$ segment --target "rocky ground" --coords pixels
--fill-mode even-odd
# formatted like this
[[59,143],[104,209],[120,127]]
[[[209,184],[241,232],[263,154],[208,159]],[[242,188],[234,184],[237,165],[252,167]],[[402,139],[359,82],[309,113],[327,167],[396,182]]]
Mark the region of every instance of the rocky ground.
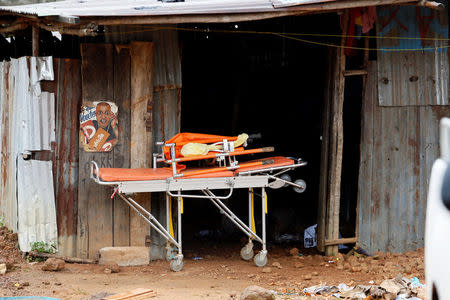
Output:
[[305,299],[305,288],[313,286],[329,286],[343,284],[348,286],[365,285],[380,285],[387,279],[396,278],[410,278],[417,277],[423,284],[424,274],[423,249],[401,255],[380,253],[372,257],[366,257],[357,253],[326,257],[290,247],[275,247],[269,250],[269,262],[266,268],[258,268],[253,263],[241,260],[239,256],[239,247],[223,245],[194,245],[195,253],[187,247],[185,251],[186,257],[183,271],[175,273],[170,271],[168,263],[164,261],[156,261],[147,266],[139,267],[120,267],[117,274],[102,265],[65,264],[61,271],[43,271],[44,262],[27,262],[15,248],[17,236],[1,230],[0,243],[0,261],[8,262],[8,270],[5,275],[0,275],[0,296],[45,296],[63,299],[98,299],[93,296],[125,292],[137,288],[150,288],[157,292],[157,299],[238,299],[245,288],[251,285],[255,285],[277,292],[276,299]]

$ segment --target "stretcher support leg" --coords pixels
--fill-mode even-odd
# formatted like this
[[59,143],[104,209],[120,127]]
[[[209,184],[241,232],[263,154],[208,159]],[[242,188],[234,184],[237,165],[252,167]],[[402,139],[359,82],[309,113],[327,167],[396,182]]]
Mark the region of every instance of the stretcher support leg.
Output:
[[[253,241],[253,237],[249,234],[249,240],[247,244],[241,249],[240,254],[240,255],[242,259],[247,261],[252,259],[254,255],[253,244],[252,239]],[[248,194],[248,228],[249,228],[256,233],[253,224],[254,220],[253,209],[253,190],[249,187]]]
[[130,197],[125,197],[122,193],[118,193],[119,197],[123,200],[140,216],[153,228],[160,234],[165,238],[176,246],[179,247],[178,243],[154,216],[149,212]]
[[[174,238],[173,232],[172,221],[172,200],[170,196],[166,193],[166,229],[169,233],[172,238]],[[176,249],[169,240],[167,240],[166,249],[166,261],[170,261],[175,258],[174,253]]]
[[262,249],[254,258],[254,262],[258,267],[262,267],[266,265],[267,263],[267,259],[266,238],[266,202],[265,189],[263,186],[261,193],[261,198],[262,206],[261,204],[262,212]]
[[[183,266],[182,242],[182,229],[181,208],[181,200],[182,202],[181,196],[177,196],[177,235],[178,249],[178,253],[175,257],[175,258],[171,260],[170,265],[171,270],[176,272],[182,270]],[[178,192],[178,195],[180,195],[180,192]]]

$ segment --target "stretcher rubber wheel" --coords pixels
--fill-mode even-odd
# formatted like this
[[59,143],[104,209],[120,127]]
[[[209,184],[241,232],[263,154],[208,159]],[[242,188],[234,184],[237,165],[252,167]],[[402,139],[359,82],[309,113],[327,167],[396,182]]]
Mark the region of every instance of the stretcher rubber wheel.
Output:
[[183,266],[183,260],[181,259],[172,259],[170,263],[170,269],[175,272],[178,272],[182,270]]
[[306,189],[306,183],[305,181],[301,179],[297,179],[294,183],[300,186],[301,186],[301,188],[295,187],[293,187],[294,191],[298,193],[303,193]]
[[254,262],[256,266],[260,267],[264,267],[267,263],[267,254],[262,252],[259,252],[254,258]]
[[166,260],[169,261],[173,260],[174,258],[173,250],[171,249],[169,250],[167,250],[166,253]]
[[243,260],[249,261],[253,258],[254,254],[254,253],[253,249],[248,247],[249,246],[245,246],[241,249],[240,254],[240,255]]

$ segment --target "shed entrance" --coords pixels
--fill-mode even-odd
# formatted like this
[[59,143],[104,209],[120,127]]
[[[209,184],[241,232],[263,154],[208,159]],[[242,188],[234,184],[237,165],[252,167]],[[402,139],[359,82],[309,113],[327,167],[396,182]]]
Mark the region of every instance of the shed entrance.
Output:
[[[283,18],[249,23],[227,24],[190,25],[179,31],[182,48],[182,71],[183,77],[181,131],[229,135],[237,135],[244,132],[250,134],[261,134],[261,139],[253,141],[250,147],[275,146],[275,154],[300,157],[308,162],[308,166],[290,173],[293,179],[301,178],[307,182],[307,190],[300,195],[289,188],[269,190],[268,241],[273,244],[278,243],[302,246],[304,229],[317,223],[321,154],[321,143],[324,94],[328,78],[329,49],[288,38],[281,37],[278,33],[289,33],[340,34],[339,19],[336,15]],[[244,236],[213,207],[202,201],[186,200],[183,218],[185,249],[189,250],[189,244],[198,241],[235,242]],[[247,190],[237,191],[230,201],[231,208],[246,221],[247,214]],[[355,211],[357,182],[353,182],[355,201],[349,204],[349,209]],[[310,41],[318,41],[319,37],[311,37]],[[360,117],[360,109],[353,112]],[[303,36],[292,36],[299,39]]]

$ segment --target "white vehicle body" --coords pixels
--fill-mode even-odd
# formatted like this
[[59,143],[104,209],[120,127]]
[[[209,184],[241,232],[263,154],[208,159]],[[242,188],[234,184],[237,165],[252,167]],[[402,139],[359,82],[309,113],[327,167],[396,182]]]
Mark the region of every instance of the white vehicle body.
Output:
[[442,118],[440,125],[440,143],[441,155],[435,162],[432,169],[428,194],[426,219],[425,242],[425,271],[427,287],[427,300],[450,299],[450,118]]

